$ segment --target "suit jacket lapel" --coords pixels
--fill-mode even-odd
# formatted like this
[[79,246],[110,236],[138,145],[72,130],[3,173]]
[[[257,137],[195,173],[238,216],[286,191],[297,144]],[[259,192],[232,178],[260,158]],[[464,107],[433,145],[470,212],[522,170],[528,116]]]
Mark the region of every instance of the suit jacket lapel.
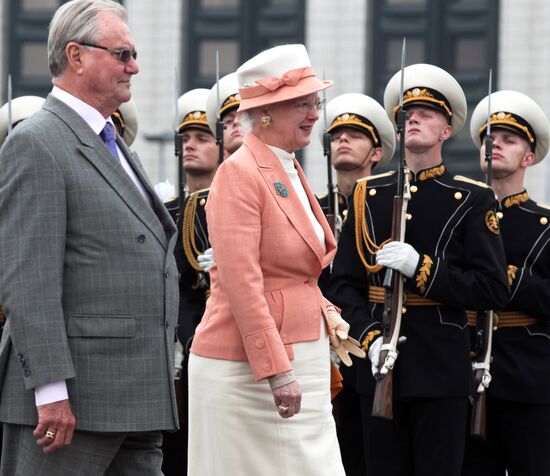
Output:
[[[61,101],[50,95],[43,107],[59,117],[75,135],[81,143],[77,147],[83,157],[91,163],[133,212],[151,231],[163,246],[167,247],[167,236],[160,218],[146,201],[121,165],[117,163],[101,139],[75,111]],[[128,153],[127,157],[130,161],[132,154],[124,145],[123,152]],[[151,188],[147,181],[142,181],[146,189]],[[135,170],[138,169],[134,159],[131,163]],[[138,178],[143,179],[144,174],[139,173]]]
[[[252,134],[248,134],[245,138],[245,143],[254,155],[259,166],[259,170],[264,179],[269,190],[276,201],[289,220],[318,258],[322,263],[325,254],[323,248],[303,207],[298,196],[292,187],[287,173],[274,153],[262,142],[257,137]],[[290,186],[290,193],[285,197],[278,193],[275,186],[276,182],[282,182],[288,189]],[[303,173],[300,177],[304,184]],[[307,194],[309,187],[304,186]],[[308,198],[311,204],[311,198],[308,193]]]
[[121,137],[117,135],[117,143],[119,147],[125,155],[128,162],[133,169],[149,197],[153,208],[157,216],[160,220],[168,237],[169,237],[177,231],[172,219],[165,206],[160,200],[157,195],[152,184],[149,179],[136,153],[131,151]]

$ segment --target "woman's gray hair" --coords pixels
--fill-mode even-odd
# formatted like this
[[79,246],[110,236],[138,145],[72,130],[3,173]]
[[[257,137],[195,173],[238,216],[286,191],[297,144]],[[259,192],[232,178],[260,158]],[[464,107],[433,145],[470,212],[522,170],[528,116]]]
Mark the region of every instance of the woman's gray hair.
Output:
[[112,0],[72,0],[58,8],[50,23],[47,49],[49,66],[53,78],[59,77],[64,71],[68,63],[65,51],[66,45],[72,41],[79,43],[94,43],[98,40],[98,14],[103,11],[109,11],[119,16],[123,21],[127,22],[127,12],[124,6]]
[[243,136],[254,131],[259,125],[258,116],[256,112],[257,107],[253,109],[249,109],[245,111],[239,113],[239,126],[241,133]]

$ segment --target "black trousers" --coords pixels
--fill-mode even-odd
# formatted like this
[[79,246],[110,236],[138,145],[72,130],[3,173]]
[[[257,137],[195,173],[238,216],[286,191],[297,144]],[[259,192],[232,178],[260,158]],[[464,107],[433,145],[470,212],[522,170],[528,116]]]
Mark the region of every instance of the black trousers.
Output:
[[365,476],[366,472],[366,468],[364,454],[363,431],[362,426],[360,396],[356,391],[352,383],[354,380],[354,366],[348,368],[341,365],[340,370],[343,376],[343,388],[333,401],[333,413],[336,424],[337,435],[346,476]]
[[508,470],[508,476],[550,476],[550,405],[533,404],[488,398],[487,403],[487,441],[480,441],[467,437],[463,476],[505,476]]
[[183,364],[181,378],[175,381],[176,392],[180,429],[174,432],[163,432],[162,452],[163,456],[162,467],[163,476],[181,476],[187,474],[188,446],[188,375],[187,368],[188,359],[186,358]]
[[390,420],[371,417],[372,399],[362,396],[361,400],[365,442],[367,471],[368,476],[460,476],[464,452],[468,407],[467,397],[457,398],[411,399],[404,401],[394,401],[394,418]]

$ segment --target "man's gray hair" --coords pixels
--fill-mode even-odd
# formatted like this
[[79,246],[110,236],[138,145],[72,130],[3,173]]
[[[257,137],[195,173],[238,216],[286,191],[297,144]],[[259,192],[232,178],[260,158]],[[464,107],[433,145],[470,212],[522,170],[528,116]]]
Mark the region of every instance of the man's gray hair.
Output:
[[47,49],[49,66],[52,75],[55,79],[64,72],[68,62],[65,51],[66,45],[72,41],[79,43],[94,43],[99,40],[98,35],[98,14],[103,11],[109,11],[119,16],[123,21],[127,22],[127,12],[124,6],[112,0],[72,0],[58,8],[50,23]]

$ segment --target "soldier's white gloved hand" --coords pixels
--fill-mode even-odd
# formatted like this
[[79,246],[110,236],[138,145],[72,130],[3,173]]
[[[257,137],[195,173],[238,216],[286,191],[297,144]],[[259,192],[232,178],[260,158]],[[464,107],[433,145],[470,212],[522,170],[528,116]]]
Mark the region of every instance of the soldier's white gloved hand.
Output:
[[351,353],[360,358],[365,358],[366,356],[365,352],[360,347],[360,343],[348,335],[350,326],[340,315],[333,305],[326,308],[329,327],[329,337],[331,348],[331,350],[335,352],[341,361],[345,365],[349,367],[352,363],[349,353]]
[[397,241],[392,241],[383,246],[376,254],[376,261],[379,265],[396,270],[405,276],[409,278],[413,277],[420,258],[419,254],[410,244]]
[[205,250],[203,254],[199,255],[198,254],[197,260],[199,265],[205,272],[209,272],[210,268],[214,265],[213,251],[211,247]]
[[157,183],[154,187],[156,193],[160,200],[163,202],[175,196],[175,187],[167,179],[166,181]]
[[382,341],[382,337],[378,337],[369,345],[368,350],[368,356],[371,363],[371,370],[374,377],[378,372],[379,359],[381,350]]

